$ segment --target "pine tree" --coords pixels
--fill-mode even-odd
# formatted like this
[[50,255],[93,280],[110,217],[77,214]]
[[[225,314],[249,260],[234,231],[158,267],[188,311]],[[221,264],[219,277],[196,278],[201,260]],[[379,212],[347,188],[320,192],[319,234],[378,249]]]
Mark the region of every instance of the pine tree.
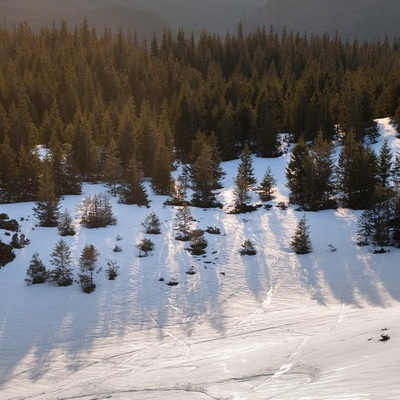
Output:
[[[144,238],[138,243],[137,247],[140,253],[138,257],[147,257],[149,252],[153,250],[154,246],[154,244],[150,239]],[[142,251],[145,254],[142,256]]]
[[115,225],[117,221],[113,213],[112,206],[110,200],[109,195],[102,193],[93,195],[89,195],[84,198],[79,206],[79,210],[81,215],[81,223],[87,228],[94,228],[105,227],[109,225]]
[[143,178],[143,173],[138,162],[137,162],[133,156],[127,165],[122,182],[119,187],[118,190],[120,202],[126,204],[136,204],[140,206],[147,206],[149,202],[145,188],[142,182]]
[[112,196],[116,196],[118,192],[118,184],[122,177],[122,172],[121,161],[118,156],[117,145],[115,141],[112,139],[106,149],[105,155],[104,168],[104,179],[109,190]]
[[294,147],[292,152],[291,157],[286,168],[286,174],[287,182],[286,186],[289,188],[290,192],[289,198],[291,203],[297,204],[301,204],[304,194],[304,184],[306,175],[305,166],[305,162],[309,154],[309,149],[302,136],[301,136],[297,143]]
[[172,187],[172,197],[165,202],[166,205],[172,205],[181,206],[185,203],[187,202],[186,195],[187,197],[187,187],[188,183],[187,174],[183,173],[178,178],[174,183]]
[[72,262],[71,252],[69,247],[65,241],[61,239],[56,245],[51,255],[50,262],[54,268],[50,272],[50,280],[53,282],[58,284],[58,286],[68,286],[72,285],[73,281],[73,269],[71,268]]
[[29,266],[27,270],[27,277],[25,281],[28,285],[41,284],[45,282],[48,279],[49,273],[46,268],[42,261],[41,261],[37,252],[32,255]]
[[69,144],[64,144],[62,147],[62,153],[63,157],[62,166],[62,172],[63,170],[62,179],[61,190],[63,194],[68,195],[76,195],[81,194],[82,188],[81,176],[79,174],[78,167],[74,159],[72,151],[72,146]]
[[253,242],[247,239],[247,241],[246,239],[242,245],[242,247],[240,250],[240,255],[256,255],[257,253],[257,251]]
[[58,224],[60,201],[55,191],[55,187],[51,171],[51,165],[48,159],[43,161],[42,166],[41,174],[39,178],[39,188],[37,198],[38,198],[33,209],[36,216],[39,220],[39,225],[45,227],[56,227]]
[[58,226],[58,231],[61,237],[62,236],[74,236],[76,232],[75,232],[73,224],[73,219],[70,213],[66,208],[60,215],[59,217]]
[[385,138],[379,153],[378,157],[377,174],[378,178],[378,182],[385,188],[389,186],[391,177],[392,167],[392,160],[393,156],[388,144],[388,140],[389,139]]
[[33,201],[37,200],[39,181],[40,160],[36,151],[29,148],[20,148],[18,155],[17,183],[17,184],[20,189],[18,196],[18,201]]
[[193,221],[194,221],[191,211],[187,203],[184,203],[178,210],[176,214],[175,220],[175,224],[177,228],[180,233],[177,235],[176,239],[185,241],[189,240]]
[[154,156],[153,167],[151,177],[151,186],[153,190],[156,194],[163,195],[169,195],[171,191],[173,179],[172,180],[173,160],[171,152],[159,138],[156,143],[156,147]]
[[238,176],[242,176],[247,185],[247,188],[250,189],[256,184],[256,180],[254,172],[253,164],[250,150],[248,144],[246,143],[241,153],[240,158],[240,162],[238,168]]
[[205,248],[207,247],[208,243],[204,236],[204,232],[200,229],[194,229],[194,230],[190,232],[190,244],[189,251],[190,251],[192,255],[201,255],[206,253]]
[[216,158],[215,149],[213,149],[205,136],[200,134],[197,139],[200,143],[200,148],[193,148],[191,156],[192,162],[190,169],[190,177],[193,191],[192,198],[192,206],[206,208],[219,206],[216,200],[215,190],[221,186],[220,182],[221,176],[223,173],[220,167],[220,162]]
[[270,73],[266,82],[262,82],[262,86],[260,91],[256,100],[256,127],[257,149],[257,154],[263,157],[271,157],[279,155],[278,144],[278,135],[281,131],[284,118],[283,111],[284,113],[281,83],[278,77],[275,68]]
[[161,223],[158,217],[155,212],[151,212],[145,219],[142,223],[142,225],[145,231],[145,233],[150,234],[160,234],[161,232]]
[[90,293],[95,290],[96,286],[94,282],[93,276],[95,269],[95,264],[100,254],[97,250],[94,245],[90,244],[91,245],[85,245],[83,249],[79,260],[79,264],[81,272],[79,275],[79,278],[83,292],[86,293]]
[[298,254],[307,254],[312,252],[312,246],[311,241],[309,235],[309,227],[307,224],[307,220],[305,214],[300,220],[297,227],[294,235],[290,244],[294,251]]
[[376,184],[376,167],[377,163],[375,153],[369,148],[364,148],[361,141],[355,139],[354,134],[350,133],[346,138],[344,145],[340,151],[337,170],[338,176],[338,186],[342,193],[345,205],[351,208],[364,209],[368,207],[375,190]]
[[251,199],[251,197],[249,193],[249,189],[248,182],[245,175],[241,174],[241,170],[239,168],[238,174],[235,180],[235,187],[234,192],[236,197],[235,206],[235,213],[246,212],[248,205]]
[[332,144],[323,138],[323,132],[320,130],[310,151],[306,157],[304,163],[303,191],[302,199],[300,201],[301,205],[310,210],[317,210],[335,207],[336,203],[334,198],[335,192],[335,165],[333,157],[333,148]]
[[259,195],[261,200],[264,201],[270,201],[275,190],[275,186],[277,182],[274,176],[270,167],[271,166],[268,166],[258,189]]

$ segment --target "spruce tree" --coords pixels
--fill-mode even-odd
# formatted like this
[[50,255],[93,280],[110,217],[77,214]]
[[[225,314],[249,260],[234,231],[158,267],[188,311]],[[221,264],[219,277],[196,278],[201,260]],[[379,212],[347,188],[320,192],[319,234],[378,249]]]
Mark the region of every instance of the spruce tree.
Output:
[[98,193],[100,194],[86,196],[79,205],[79,209],[81,217],[81,222],[85,227],[90,228],[94,228],[105,227],[109,225],[115,225],[117,221],[113,213],[112,206],[110,199],[108,194],[102,193]]
[[174,183],[172,186],[172,190],[171,197],[163,204],[170,205],[181,206],[188,201],[186,200],[187,194],[188,179],[186,173],[182,173]]
[[[154,246],[154,244],[151,240],[147,238],[142,238],[137,247],[140,253],[138,257],[147,257],[149,252],[153,250]],[[145,254],[142,256],[142,251]]]
[[121,180],[122,174],[121,160],[118,156],[117,145],[115,141],[112,139],[106,149],[105,155],[104,168],[104,179],[109,191],[112,196],[116,196],[118,192],[118,184]]
[[277,182],[274,176],[270,167],[271,166],[268,166],[258,189],[259,195],[261,200],[264,201],[270,201],[275,190],[275,186]]
[[161,223],[158,217],[155,212],[151,212],[145,219],[142,223],[142,225],[145,231],[145,233],[150,234],[160,234],[161,232]]
[[33,209],[34,213],[39,220],[39,225],[43,227],[55,227],[58,225],[60,202],[59,198],[56,193],[55,185],[53,179],[51,169],[51,165],[48,159],[47,159],[42,162],[41,174],[39,178],[39,188],[37,196],[38,200],[37,200]]
[[388,144],[388,140],[389,139],[385,138],[380,150],[378,157],[377,174],[378,178],[378,182],[385,188],[389,186],[391,178],[392,166],[392,160],[393,156]]
[[339,157],[337,170],[338,178],[338,186],[341,193],[344,204],[350,208],[363,209],[368,207],[376,186],[376,167],[377,163],[375,153],[369,148],[364,148],[362,142],[356,139],[354,134],[350,133],[346,137],[344,144],[340,152]]
[[79,264],[81,273],[78,275],[81,285],[83,292],[90,293],[95,290],[96,286],[94,282],[94,278],[93,277],[95,269],[95,264],[100,254],[93,244],[85,245],[83,249],[79,260]]
[[29,266],[27,270],[27,277],[25,281],[28,285],[41,284],[45,282],[48,279],[49,273],[47,269],[39,257],[39,254],[36,252],[32,255]]
[[59,286],[68,286],[72,285],[73,281],[73,269],[71,268],[72,262],[71,252],[69,247],[65,241],[61,239],[56,245],[51,255],[50,262],[54,268],[50,272],[50,280],[55,283]]
[[129,162],[126,168],[122,182],[119,187],[118,190],[120,202],[126,204],[135,204],[141,206],[147,206],[149,202],[148,199],[147,193],[143,184],[143,173],[141,169],[139,164],[133,156]]
[[191,158],[193,160],[190,169],[190,177],[193,191],[191,204],[196,207],[206,208],[219,206],[216,200],[215,190],[221,186],[220,180],[223,173],[219,160],[216,160],[216,155],[215,150],[204,135],[200,135],[198,139],[201,148],[193,147]]
[[74,229],[73,223],[73,219],[70,213],[66,208],[60,215],[58,223],[58,231],[61,237],[62,236],[72,236],[76,233]]
[[333,157],[333,148],[332,144],[323,138],[323,132],[319,131],[312,147],[305,159],[304,164],[304,175],[302,185],[302,197],[299,203],[309,210],[317,210],[335,207],[336,202],[334,197],[335,193],[335,165]]
[[294,251],[298,254],[307,254],[312,252],[312,246],[311,241],[309,235],[309,227],[307,224],[307,220],[305,214],[300,220],[297,227],[294,235],[290,244]]
[[204,232],[200,229],[194,229],[194,230],[190,232],[190,244],[189,251],[190,251],[192,255],[201,255],[206,253],[205,248],[207,247],[208,243],[204,236]]
[[309,154],[309,150],[307,145],[304,140],[302,135],[294,147],[290,159],[286,168],[286,174],[287,182],[286,186],[289,188],[290,192],[289,198],[291,203],[300,204],[302,201],[304,193],[304,183],[306,175],[305,166],[305,162]]
[[234,193],[236,197],[235,204],[235,213],[250,211],[248,208],[248,204],[252,198],[249,193],[249,189],[248,182],[245,175],[241,174],[241,170],[239,170],[238,174],[235,180],[235,186]]
[[256,184],[256,180],[253,165],[251,154],[248,143],[246,143],[241,153],[240,158],[240,162],[238,168],[238,174],[246,183],[248,189],[250,189]]
[[241,246],[242,247],[240,250],[240,255],[256,255],[257,253],[257,251],[253,242],[248,239],[247,238]]
[[187,203],[183,203],[183,204],[178,210],[176,214],[175,221],[176,228],[178,229],[179,233],[176,237],[177,240],[185,241],[189,240],[193,221],[194,221],[190,208]]

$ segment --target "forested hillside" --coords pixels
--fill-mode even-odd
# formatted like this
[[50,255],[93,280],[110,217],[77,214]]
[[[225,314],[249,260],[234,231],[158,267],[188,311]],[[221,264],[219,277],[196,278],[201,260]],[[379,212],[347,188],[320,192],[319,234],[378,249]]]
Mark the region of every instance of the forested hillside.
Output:
[[[194,163],[200,149],[213,149],[214,153],[202,156],[225,160],[238,157],[245,144],[261,157],[279,155],[279,133],[290,132],[294,141],[303,136],[306,141],[313,140],[320,131],[324,140],[353,132],[357,141],[366,135],[374,136],[374,117],[389,115],[400,121],[399,95],[400,91],[400,50],[398,41],[365,43],[342,41],[336,36],[309,37],[287,33],[279,35],[272,30],[260,30],[245,36],[240,28],[235,35],[220,36],[203,33],[198,41],[180,31],[176,36],[166,29],[161,40],[143,41],[119,31],[115,38],[108,29],[96,33],[85,20],[78,29],[70,31],[65,23],[61,27],[44,28],[36,35],[25,23],[14,29],[1,28],[0,33],[0,144],[0,174],[1,202],[35,200],[38,195],[40,165],[32,149],[39,145],[48,147],[58,194],[74,193],[79,181],[118,181],[133,174],[139,178],[143,175],[157,181],[157,191],[167,193],[174,160]],[[193,154],[192,147],[193,140],[198,149]]]

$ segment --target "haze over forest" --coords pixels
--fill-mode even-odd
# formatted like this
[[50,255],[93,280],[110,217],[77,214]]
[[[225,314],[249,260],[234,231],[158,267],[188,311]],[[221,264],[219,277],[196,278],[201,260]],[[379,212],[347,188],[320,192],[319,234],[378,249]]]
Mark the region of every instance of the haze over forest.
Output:
[[174,31],[180,28],[190,31],[199,32],[203,30],[220,34],[235,31],[240,21],[247,32],[253,30],[260,26],[273,26],[278,33],[284,28],[294,31],[321,34],[326,31],[332,35],[336,32],[345,39],[373,40],[388,35],[389,39],[399,35],[400,31],[398,23],[400,12],[397,0],[249,0],[245,1],[238,0],[71,0],[67,2],[59,0],[2,0],[0,4],[0,15],[9,24],[18,23],[26,19],[32,28],[36,30],[45,25],[57,23],[63,19],[72,27],[80,24],[85,16],[89,23],[101,31],[106,25],[115,32],[120,27],[126,31],[136,32],[139,37],[151,37],[154,32],[159,35],[166,26]]

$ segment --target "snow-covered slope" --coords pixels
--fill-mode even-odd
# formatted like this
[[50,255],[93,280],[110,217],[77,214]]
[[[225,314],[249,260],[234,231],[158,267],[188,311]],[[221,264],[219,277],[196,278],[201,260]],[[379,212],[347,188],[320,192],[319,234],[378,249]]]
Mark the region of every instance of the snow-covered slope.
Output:
[[[66,238],[77,262],[84,244],[94,244],[100,252],[99,265],[104,269],[95,275],[96,291],[89,295],[82,293],[79,285],[61,288],[47,284],[27,287],[24,281],[31,256],[35,250],[49,268],[50,254],[59,238],[56,229],[36,227],[30,204],[0,205],[0,210],[21,221],[22,231],[32,243],[17,252],[17,258],[0,271],[0,399],[271,399],[399,399],[400,337],[400,283],[399,250],[394,248],[387,254],[374,255],[365,247],[357,247],[354,238],[359,212],[342,209],[307,214],[314,251],[311,255],[297,256],[288,245],[302,213],[290,208],[284,211],[274,205],[278,202],[287,200],[284,173],[288,155],[275,159],[254,159],[254,167],[260,180],[269,165],[278,181],[278,191],[271,210],[260,209],[250,214],[231,215],[222,210],[192,209],[199,228],[214,226],[221,228],[221,235],[205,235],[209,243],[206,256],[194,257],[185,250],[186,244],[175,240],[174,219],[176,208],[162,206],[166,198],[153,196],[150,209],[112,203],[119,224],[104,229],[88,230],[77,224],[78,235]],[[155,211],[163,223],[161,235],[150,236],[156,246],[151,256],[139,259],[136,245],[143,235],[141,223],[151,211]],[[237,172],[237,160],[222,165],[227,173],[220,199],[227,207],[233,201],[233,178]],[[378,150],[385,135],[395,152],[399,145],[389,121],[379,120],[381,134]],[[120,274],[115,281],[108,281],[104,273],[105,259],[114,260],[120,267]],[[259,252],[254,257],[238,255],[244,239],[252,239]],[[70,196],[63,200],[63,207],[73,211],[82,197]],[[101,185],[85,185],[83,195],[105,190]],[[383,328],[392,338],[385,342],[379,341]],[[172,287],[165,284],[171,279],[177,280],[180,285]],[[112,251],[116,243],[124,249],[120,254]],[[196,275],[185,274],[192,266]],[[329,245],[335,246],[338,251],[332,252]]]

